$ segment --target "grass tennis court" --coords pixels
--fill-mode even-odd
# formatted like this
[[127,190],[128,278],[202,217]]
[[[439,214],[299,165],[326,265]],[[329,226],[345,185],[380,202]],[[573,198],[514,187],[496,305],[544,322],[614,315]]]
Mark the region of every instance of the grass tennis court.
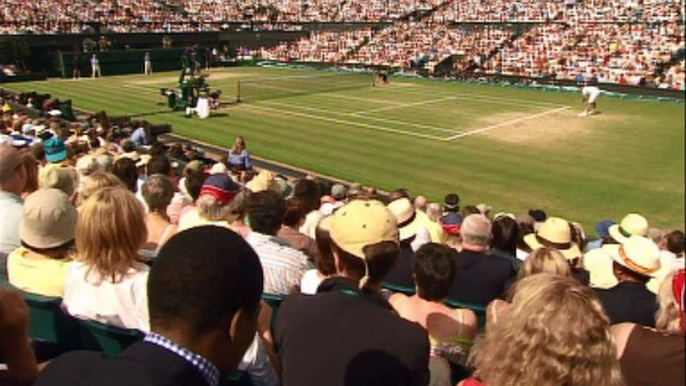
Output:
[[331,83],[352,76],[366,77],[369,82],[358,87],[340,88],[323,85],[330,91],[320,92],[304,87],[302,93],[279,92],[297,89],[304,81],[280,81],[285,77],[318,76],[318,72],[283,69],[248,68],[214,69],[208,79],[211,88],[222,89],[224,102],[235,98],[235,83],[241,79],[269,79],[274,85],[272,98],[268,90],[252,88],[246,81],[242,90],[243,104],[228,106],[207,119],[188,118],[161,105],[160,87],[175,87],[179,73],[109,77],[95,80],[87,79],[8,84],[6,88],[17,91],[50,92],[54,97],[73,99],[75,107],[93,111],[104,110],[113,115],[130,114],[156,123],[171,122],[176,134],[221,146],[231,146],[236,135],[243,135],[254,155],[341,179],[375,185],[384,191],[404,187],[438,201],[451,190],[459,193],[464,203],[487,202],[497,211],[505,210],[517,213],[535,207],[582,223],[591,234],[596,221],[610,217],[618,221],[630,210],[644,214],[654,227],[684,227],[685,126],[683,104],[601,97],[598,104],[601,115],[584,118],[576,117],[581,108],[580,95],[518,88],[414,79],[392,79],[389,85],[372,88],[370,75],[326,75]]

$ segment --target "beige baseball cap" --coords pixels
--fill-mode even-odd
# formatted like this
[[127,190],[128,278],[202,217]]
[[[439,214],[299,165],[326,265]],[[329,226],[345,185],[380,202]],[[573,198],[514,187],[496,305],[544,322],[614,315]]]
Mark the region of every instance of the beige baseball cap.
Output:
[[329,226],[330,235],[335,244],[343,250],[362,259],[366,258],[363,252],[364,247],[385,241],[399,242],[399,235],[396,217],[388,210],[384,204],[376,200],[354,200],[340,208],[332,215]]

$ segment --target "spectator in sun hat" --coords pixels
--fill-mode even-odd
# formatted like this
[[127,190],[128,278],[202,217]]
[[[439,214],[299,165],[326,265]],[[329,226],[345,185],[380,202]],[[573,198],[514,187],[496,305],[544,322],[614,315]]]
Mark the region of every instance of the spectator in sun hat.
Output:
[[[590,272],[590,283],[593,288],[609,288],[614,287],[617,283],[617,279],[614,275],[612,259],[606,252],[605,248],[597,248],[586,253],[583,260],[584,268]],[[615,224],[608,227],[608,236],[603,239],[602,245],[614,245],[621,244],[629,238],[625,235],[633,235],[646,236],[648,231],[649,226],[647,220],[642,215],[630,213],[623,218],[619,224]]]
[[[400,318],[380,293],[380,286],[395,264],[398,254],[398,233],[396,217],[380,202],[373,200],[354,200],[334,212],[329,227],[337,275],[326,279],[319,285],[316,295],[292,295],[287,297],[281,305],[274,330],[275,345],[283,366],[283,385],[318,386],[371,385],[429,385],[429,344],[426,331],[420,326]],[[335,346],[335,350],[321,349]]]
[[634,213],[629,213],[623,218],[619,224],[612,225],[608,228],[608,232],[613,239],[618,243],[621,244],[627,241],[632,235],[643,236],[647,236],[649,227],[648,221],[642,215]]
[[273,190],[275,191],[279,188],[275,186],[274,175],[270,172],[264,169],[262,169],[255,177],[246,184],[246,188],[252,192],[257,192],[267,190]]
[[571,229],[569,224],[566,220],[556,217],[549,217],[545,221],[534,234],[527,235],[524,239],[527,244],[534,250],[544,246],[556,249],[562,253],[568,261],[579,258],[582,254],[577,244],[572,241]]
[[410,200],[403,197],[389,203],[388,208],[394,215],[398,223],[399,236],[400,240],[400,256],[393,270],[387,278],[387,282],[394,285],[405,287],[414,287],[414,282],[412,274],[412,270],[414,265],[414,251],[423,245],[431,241],[428,231],[418,216],[418,212]]
[[[20,152],[8,144],[0,144],[0,253],[9,253],[20,246],[19,225],[23,211],[23,201],[21,198],[22,193],[27,182],[27,172]],[[5,270],[4,263],[3,261],[0,274],[4,276]]]
[[461,225],[460,232],[462,243],[462,249],[455,261],[457,276],[450,289],[449,298],[462,302],[475,304],[486,305],[495,299],[503,296],[506,284],[511,278],[515,277],[516,273],[511,262],[501,257],[487,254],[492,237],[491,222],[484,216],[480,214],[473,214],[466,217]]
[[573,276],[583,284],[588,285],[590,278],[589,272],[579,265],[583,255],[578,243],[583,239],[582,232],[572,224],[563,219],[556,217],[549,217],[539,228],[535,233],[524,236],[524,242],[533,250],[543,247],[547,247],[555,249],[562,253],[569,264],[572,271]]
[[631,322],[651,327],[655,325],[654,317],[657,309],[656,295],[647,289],[646,285],[650,279],[660,269],[659,249],[652,241],[642,236],[632,236],[622,244],[603,246],[603,250],[613,259],[613,268],[614,274],[618,281],[617,285],[608,289],[597,289],[596,292],[612,322],[617,323]]
[[70,201],[68,196],[58,189],[41,189],[26,197],[22,220],[19,232],[22,242],[22,246],[13,251],[8,257],[8,277],[11,284],[21,290],[45,296],[60,297],[64,295],[65,282],[70,270],[72,258],[71,252],[75,236],[75,229],[77,217],[77,211]]
[[179,222],[179,232],[193,227],[210,224],[229,228],[230,223],[235,219],[234,209],[232,204],[233,200],[241,191],[241,187],[228,175],[224,173],[211,175],[204,181],[198,198],[195,203],[196,208],[191,210],[183,215]]
[[66,145],[64,141],[59,137],[54,137],[44,141],[45,157],[49,163],[54,163],[58,164],[64,162],[67,158],[68,154]]

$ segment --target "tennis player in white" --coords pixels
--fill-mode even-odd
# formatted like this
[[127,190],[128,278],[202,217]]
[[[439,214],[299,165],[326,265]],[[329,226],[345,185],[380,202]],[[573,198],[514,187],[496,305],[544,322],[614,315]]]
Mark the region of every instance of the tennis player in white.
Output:
[[585,83],[582,89],[582,102],[584,105],[585,110],[579,114],[579,117],[585,117],[596,114],[596,102],[602,91],[596,86]]

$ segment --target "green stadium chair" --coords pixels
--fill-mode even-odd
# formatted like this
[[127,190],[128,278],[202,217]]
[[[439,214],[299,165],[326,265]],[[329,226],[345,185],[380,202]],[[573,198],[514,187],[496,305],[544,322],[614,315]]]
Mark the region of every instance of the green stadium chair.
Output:
[[470,309],[476,314],[478,322],[478,327],[480,332],[483,332],[485,330],[486,320],[486,311],[487,307],[485,306],[474,304],[460,302],[452,299],[446,299],[445,303],[448,307],[456,309],[461,308]]
[[271,323],[272,328],[274,326],[280,305],[283,300],[284,300],[285,296],[280,294],[276,294],[262,293],[262,299],[272,308],[273,312]]
[[62,299],[57,297],[47,297],[22,291],[25,300],[30,310],[30,322],[29,335],[33,342],[34,349],[38,358],[45,360],[51,359],[67,351],[80,348],[80,341],[77,327],[74,318],[69,315],[66,311],[62,309]]
[[132,344],[143,339],[144,333],[138,330],[121,328],[90,320],[77,319],[77,323],[81,341],[81,348],[86,350],[99,351],[111,356],[119,354]]
[[390,283],[383,283],[381,287],[385,289],[395,293],[400,293],[404,294],[408,296],[411,296],[415,294],[416,290],[414,287],[410,287],[398,285]]

